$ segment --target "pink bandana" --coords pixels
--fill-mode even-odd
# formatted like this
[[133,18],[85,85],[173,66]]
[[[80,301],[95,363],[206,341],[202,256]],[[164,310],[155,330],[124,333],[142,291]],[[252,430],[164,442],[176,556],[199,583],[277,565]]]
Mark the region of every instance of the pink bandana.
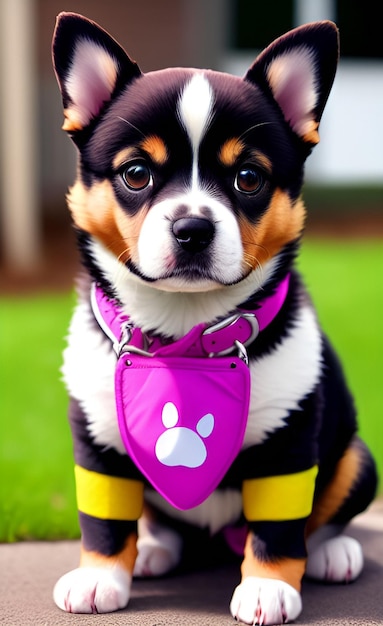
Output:
[[[147,340],[139,329],[131,327],[128,319],[114,302],[108,299],[99,287],[92,288],[92,306],[95,316],[101,327],[112,340],[118,356],[115,377],[115,390],[118,421],[122,439],[128,453],[142,473],[159,493],[172,505],[183,510],[198,506],[210,495],[221,481],[241,449],[248,417],[250,390],[250,378],[245,347],[272,321],[281,308],[288,290],[289,280],[289,275],[280,284],[274,294],[262,302],[256,311],[240,312],[210,327],[202,324],[195,327],[184,337],[168,345],[163,345],[156,338],[147,349]],[[236,351],[239,356],[225,356]]]
[[203,502],[217,486],[236,457],[242,445],[248,414],[250,382],[249,369],[238,357],[224,357],[217,359],[174,357],[145,357],[135,354],[128,354],[119,359],[116,372],[116,398],[120,432],[128,453],[156,490],[174,506],[180,509],[189,509]]

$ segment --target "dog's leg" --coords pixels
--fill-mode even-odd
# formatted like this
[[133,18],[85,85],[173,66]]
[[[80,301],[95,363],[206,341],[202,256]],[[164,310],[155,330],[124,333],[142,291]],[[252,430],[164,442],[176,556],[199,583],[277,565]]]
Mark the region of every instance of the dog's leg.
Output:
[[[137,537],[137,521],[114,519],[106,519],[95,514],[84,513],[80,510],[80,523],[82,536],[80,566],[76,569],[65,574],[57,583],[54,590],[54,599],[57,605],[63,610],[74,613],[102,613],[114,611],[123,608],[128,604],[134,565],[137,553],[136,543]],[[121,517],[118,513],[118,507],[114,508],[113,495],[107,499],[111,517]],[[128,482],[125,492],[125,497],[129,498],[130,487]],[[112,494],[115,483],[113,476],[110,485]],[[101,499],[105,496],[105,492],[100,494]],[[110,478],[103,475],[101,480]],[[107,489],[107,481],[103,484]],[[136,498],[134,491],[132,496]]]
[[328,582],[351,582],[357,578],[363,567],[363,554],[360,544],[353,538],[342,535],[342,531],[350,519],[365,509],[374,497],[377,481],[375,465],[367,448],[358,438],[354,438],[337,465],[332,479],[314,504],[313,511],[307,525],[307,541],[308,557],[306,573],[311,578]]
[[165,574],[176,567],[180,561],[182,550],[182,540],[180,535],[174,530],[165,526],[156,520],[151,510],[145,508],[144,513],[141,517],[138,523],[138,540],[137,544],[138,552],[134,570],[134,576],[139,577],[149,577],[160,576]]
[[233,616],[240,621],[250,624],[276,624],[285,623],[295,619],[301,611],[302,605],[300,593],[306,562],[305,527],[308,516],[311,512],[317,468],[313,467],[296,474],[254,479],[245,481],[243,490],[244,512],[249,524],[249,530],[241,569],[242,581],[235,590],[230,606]]
[[243,562],[241,567],[242,581],[235,590],[231,602],[230,608],[233,616],[240,621],[249,624],[262,624],[267,625],[285,623],[295,619],[301,613],[302,605],[300,594],[301,582],[305,568],[306,558],[295,558],[288,556],[277,555],[278,550],[272,546],[268,540],[273,534],[278,541],[287,541],[285,552],[289,550],[289,540],[294,543],[293,535],[298,530],[298,535],[303,535],[303,529],[293,529],[292,525],[281,522],[278,529],[275,522],[269,525],[268,531],[265,524],[259,525],[251,525],[254,529],[249,532],[246,543]]
[[143,503],[143,484],[135,474],[136,470],[128,458],[111,450],[106,451],[94,445],[88,432],[86,420],[78,403],[71,401],[70,418],[74,441],[76,465],[76,486],[81,532],[81,556],[79,568],[65,574],[57,583],[54,590],[54,600],[61,610],[75,613],[101,613],[114,611],[125,607],[129,600],[131,583],[137,552],[137,520],[141,514]]

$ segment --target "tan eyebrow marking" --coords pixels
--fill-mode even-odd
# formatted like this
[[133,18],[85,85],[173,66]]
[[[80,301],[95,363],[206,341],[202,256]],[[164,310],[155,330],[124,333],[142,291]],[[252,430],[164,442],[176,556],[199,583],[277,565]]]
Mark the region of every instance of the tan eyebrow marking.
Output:
[[243,143],[239,138],[233,137],[225,142],[222,146],[219,152],[219,159],[223,165],[229,167],[233,166],[236,162],[238,158],[243,151],[245,147]]
[[271,161],[265,154],[258,150],[253,150],[251,153],[251,157],[256,163],[262,167],[267,174],[271,175],[272,173],[272,163]]
[[145,138],[138,146],[131,146],[122,150],[116,154],[113,160],[113,166],[115,170],[119,169],[122,165],[130,160],[138,158],[141,156],[140,151],[144,151],[156,165],[164,165],[168,158],[168,150],[164,141],[158,135],[154,135]]
[[114,169],[116,170],[120,168],[123,164],[132,159],[137,157],[138,156],[136,147],[130,147],[122,150],[116,154],[113,160],[112,164]]
[[[219,158],[222,164],[227,167],[231,167],[237,163],[241,155],[246,150],[246,144],[239,138],[233,137],[225,142],[222,146],[219,152]],[[248,160],[253,161],[265,170],[266,173],[271,174],[272,172],[272,164],[269,158],[260,151],[253,149],[248,155]]]
[[158,165],[164,165],[168,158],[168,151],[165,143],[158,135],[154,135],[145,138],[140,144],[140,148],[146,152],[154,162]]

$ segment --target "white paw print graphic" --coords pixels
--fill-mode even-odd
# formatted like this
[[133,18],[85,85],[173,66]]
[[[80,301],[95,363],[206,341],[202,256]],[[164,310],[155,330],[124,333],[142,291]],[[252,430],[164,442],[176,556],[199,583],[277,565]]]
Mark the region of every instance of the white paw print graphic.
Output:
[[202,439],[209,437],[213,430],[214,426],[214,416],[210,413],[203,416],[198,422],[196,426],[196,432],[189,428],[181,426],[177,427],[179,417],[177,407],[171,402],[167,402],[164,406],[162,412],[162,421],[164,426],[167,430],[160,435],[155,446],[155,453],[158,460],[163,464],[170,467],[179,466],[191,468],[198,468],[204,463],[207,457],[207,449]]

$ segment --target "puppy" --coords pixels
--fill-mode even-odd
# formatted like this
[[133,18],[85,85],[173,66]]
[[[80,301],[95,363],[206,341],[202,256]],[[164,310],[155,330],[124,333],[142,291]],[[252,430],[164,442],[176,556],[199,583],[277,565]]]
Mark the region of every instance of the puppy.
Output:
[[184,553],[186,530],[197,526],[213,537],[221,531],[230,545],[242,550],[241,582],[234,592],[230,607],[236,620],[251,624],[275,624],[296,619],[301,610],[301,581],[304,574],[322,581],[349,582],[359,575],[364,560],[358,542],[340,534],[346,523],[372,501],[376,485],[375,467],[368,450],[356,435],[355,411],[337,357],[319,326],[313,306],[294,267],[306,212],[300,195],[305,160],[319,140],[318,125],[334,78],[338,56],[338,32],[332,22],[309,23],[282,36],[261,53],[243,79],[209,70],[170,69],[144,74],[105,31],[82,16],[66,12],[59,16],[53,42],[54,65],[63,98],[66,131],[78,148],[78,178],[67,195],[85,271],[79,285],[79,299],[70,327],[63,371],[70,398],[70,421],[73,434],[77,496],[82,538],[80,567],[62,576],[53,593],[59,608],[74,613],[110,612],[127,606],[133,576],[157,576],[178,566]]

